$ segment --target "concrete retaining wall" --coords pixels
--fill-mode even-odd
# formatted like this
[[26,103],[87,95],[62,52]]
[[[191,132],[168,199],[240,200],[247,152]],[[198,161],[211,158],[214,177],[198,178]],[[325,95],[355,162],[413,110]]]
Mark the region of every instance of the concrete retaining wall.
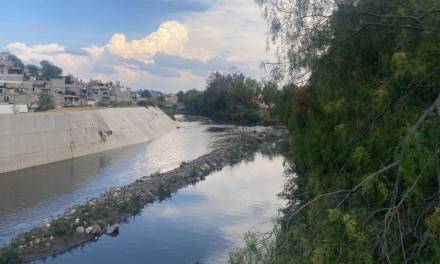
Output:
[[175,123],[164,113],[160,109],[152,107],[148,108],[138,107],[131,108],[121,108],[89,110],[70,112],[38,113],[0,115],[0,173],[22,169],[87,155],[99,152],[122,147],[147,141],[166,133],[175,128]]

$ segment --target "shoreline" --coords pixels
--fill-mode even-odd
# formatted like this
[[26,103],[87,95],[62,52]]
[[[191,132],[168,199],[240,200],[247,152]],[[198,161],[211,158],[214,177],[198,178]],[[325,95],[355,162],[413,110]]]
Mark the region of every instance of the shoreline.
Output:
[[114,236],[118,234],[118,224],[127,221],[130,217],[138,214],[147,205],[157,201],[161,201],[169,197],[180,189],[194,183],[203,180],[206,176],[227,166],[235,164],[257,151],[265,144],[274,142],[283,138],[283,134],[276,130],[254,133],[243,133],[226,140],[225,144],[208,153],[188,162],[182,162],[180,166],[170,171],[162,173],[157,172],[141,178],[130,184],[119,188],[111,188],[105,193],[83,204],[73,206],[57,218],[50,221],[43,222],[41,227],[35,228],[18,236],[6,248],[0,248],[0,263],[16,263],[29,262],[42,259],[62,253],[90,242],[97,241],[103,234]]

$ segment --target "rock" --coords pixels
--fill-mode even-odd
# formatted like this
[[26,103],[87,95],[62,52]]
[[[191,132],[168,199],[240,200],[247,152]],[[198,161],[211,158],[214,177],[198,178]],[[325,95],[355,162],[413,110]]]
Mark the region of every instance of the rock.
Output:
[[78,224],[80,220],[81,219],[77,218],[75,220],[75,224]]
[[50,243],[46,243],[45,246],[48,247],[50,246]]
[[102,233],[102,230],[100,226],[99,225],[96,225],[92,226],[92,228],[90,232],[92,234],[98,234]]
[[108,225],[106,231],[107,234],[114,234],[118,232],[119,230],[119,226],[117,225]]
[[46,219],[42,221],[42,227],[45,228],[49,228],[50,227],[50,223],[48,219]]
[[86,231],[84,227],[80,226],[81,227],[77,227],[76,230],[77,233],[81,233],[81,234],[85,232]]
[[55,238],[52,236],[51,235],[49,239],[52,240]]
[[34,241],[34,243],[38,245],[39,243],[40,245],[41,240],[38,238],[37,237]]
[[92,231],[93,227],[91,225],[89,228],[88,226],[85,230],[85,233],[88,234],[90,234]]

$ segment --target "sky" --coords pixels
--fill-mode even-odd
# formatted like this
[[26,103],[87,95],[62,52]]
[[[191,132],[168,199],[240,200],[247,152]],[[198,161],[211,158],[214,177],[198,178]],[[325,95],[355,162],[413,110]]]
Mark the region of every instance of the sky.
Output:
[[170,92],[192,89],[203,89],[206,85],[206,79],[212,71],[238,71],[257,79],[265,78],[268,74],[260,67],[262,61],[272,60],[272,53],[266,49],[266,25],[261,15],[261,10],[253,0],[64,0],[15,0],[2,2],[0,21],[0,50],[12,52],[27,64],[37,64],[43,59],[48,60],[64,69],[64,74],[71,74],[84,80],[99,79],[104,81],[117,80],[134,89],[148,89]]

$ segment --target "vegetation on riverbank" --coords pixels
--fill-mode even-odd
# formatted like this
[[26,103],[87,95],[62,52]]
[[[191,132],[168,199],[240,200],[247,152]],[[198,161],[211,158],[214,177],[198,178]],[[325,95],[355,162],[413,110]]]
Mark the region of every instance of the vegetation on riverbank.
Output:
[[173,108],[165,103],[165,99],[163,96],[153,97],[149,91],[147,90],[143,90],[141,94],[141,100],[138,101],[137,105],[140,106],[147,107],[147,108],[151,106],[156,107],[158,107],[172,119],[175,120],[175,112]]
[[231,263],[438,263],[440,256],[440,164],[438,155],[440,151],[440,23],[440,2],[434,0],[414,1],[410,0],[308,1],[272,1],[260,0],[271,31],[270,36],[280,47],[279,62],[273,69],[274,73],[286,73],[292,84],[284,88],[282,97],[284,101],[280,106],[280,119],[289,126],[293,144],[290,153],[292,170],[298,175],[291,178],[281,195],[289,201],[283,217],[279,220],[273,233],[261,236],[253,234],[247,236],[247,246],[231,254]]

